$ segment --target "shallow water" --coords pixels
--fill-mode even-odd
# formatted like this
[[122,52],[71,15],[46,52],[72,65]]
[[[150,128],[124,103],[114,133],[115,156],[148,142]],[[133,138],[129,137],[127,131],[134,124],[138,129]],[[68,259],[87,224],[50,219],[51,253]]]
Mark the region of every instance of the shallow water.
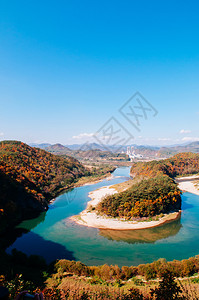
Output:
[[7,250],[9,254],[13,248],[15,248],[27,254],[36,254],[41,255],[49,262],[55,259],[60,258],[79,260],[88,265],[97,265],[106,263],[110,264],[127,265],[137,265],[141,263],[148,263],[163,257],[169,260],[187,258],[199,254],[199,196],[188,193],[182,194],[182,213],[180,219],[158,227],[149,229],[121,231],[115,230],[100,230],[77,225],[67,217],[78,214],[86,208],[87,203],[90,199],[87,193],[100,187],[114,184],[127,180],[129,173],[129,167],[123,168],[119,168],[113,173],[114,177],[111,181],[104,180],[96,184],[79,187],[65,193],[57,198],[46,213],[42,213],[38,218],[22,222],[18,227],[24,231]]

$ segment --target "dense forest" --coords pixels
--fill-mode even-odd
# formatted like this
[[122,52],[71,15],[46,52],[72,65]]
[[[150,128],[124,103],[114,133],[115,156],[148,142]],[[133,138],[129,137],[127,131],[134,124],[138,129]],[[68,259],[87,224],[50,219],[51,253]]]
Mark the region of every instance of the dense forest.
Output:
[[98,205],[97,208],[98,211],[112,217],[124,217],[128,220],[134,220],[135,218],[150,217],[163,213],[167,213],[171,211],[179,210],[181,207],[181,202],[180,191],[175,183],[171,178],[167,176],[160,175],[153,178],[145,179],[133,185],[132,187],[125,191],[120,193],[105,197]]
[[55,155],[38,148],[31,147],[21,142],[15,141],[2,141],[0,144],[0,205],[0,233],[4,232],[8,225],[12,225],[19,221],[33,217],[37,215],[41,212],[47,210],[49,201],[66,189],[74,186],[75,185],[81,184],[98,179],[103,178],[109,173],[114,171],[115,167],[106,165],[89,168],[84,166],[75,158],[65,155]]
[[199,154],[191,153],[192,152],[188,152],[186,153],[179,153],[168,159],[157,161],[156,160],[149,162],[142,162],[134,163],[131,168],[131,175],[134,176],[153,177],[158,175],[159,174],[165,174],[173,178],[179,175],[183,175],[194,174],[199,172]]
[[177,186],[177,185],[173,179],[177,176],[182,175],[180,176],[197,173],[199,172],[199,154],[189,153],[179,153],[171,158],[159,161],[141,162],[134,163],[131,168],[131,175],[137,179],[137,183],[136,183],[126,191],[106,197],[101,201],[97,208],[98,212],[113,217],[120,217],[129,220],[135,220],[136,218],[151,217],[162,214],[181,209],[181,200],[180,191]]
[[31,147],[23,143],[15,141],[4,141],[0,143],[0,187],[1,191],[0,196],[0,223],[2,228],[9,223],[8,219],[13,221],[25,217],[27,218],[32,216],[37,213],[47,209],[49,200],[56,196],[59,192],[68,187],[78,178],[84,175],[89,175],[90,172],[80,163],[76,159],[69,157],[61,157],[53,155],[43,150]]

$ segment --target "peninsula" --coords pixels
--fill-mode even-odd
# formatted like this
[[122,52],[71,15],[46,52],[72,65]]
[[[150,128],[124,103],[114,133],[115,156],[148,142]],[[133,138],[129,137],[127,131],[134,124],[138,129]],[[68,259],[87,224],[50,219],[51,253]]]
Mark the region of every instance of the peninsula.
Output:
[[199,155],[191,153],[180,153],[171,158],[160,161],[142,162],[132,164],[131,173],[136,179],[135,183],[124,191],[118,193],[114,187],[104,187],[90,193],[89,196],[91,198],[86,209],[77,216],[70,217],[72,220],[81,225],[103,229],[129,230],[151,228],[175,220],[180,217],[181,211],[181,190],[199,194],[197,187],[197,180],[194,185],[193,180],[199,179],[197,175],[175,179],[176,176],[197,173],[199,164]]
[[156,220],[150,221],[127,221],[121,218],[112,218],[104,215],[100,215],[96,213],[94,208],[100,203],[104,197],[118,193],[115,188],[109,187],[103,187],[99,189],[89,193],[89,197],[92,199],[88,203],[87,208],[78,215],[76,216],[72,216],[70,219],[76,222],[77,224],[95,228],[102,229],[128,230],[141,229],[151,228],[162,225],[162,224],[170,222],[179,218],[180,216],[180,211],[167,214],[161,217]]

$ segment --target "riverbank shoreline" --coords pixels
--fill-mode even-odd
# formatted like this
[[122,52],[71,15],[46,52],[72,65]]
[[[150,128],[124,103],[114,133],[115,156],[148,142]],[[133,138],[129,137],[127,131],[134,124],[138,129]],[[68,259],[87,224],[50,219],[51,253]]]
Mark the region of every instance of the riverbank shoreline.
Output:
[[[130,230],[134,230],[150,228],[160,226],[164,224],[175,220],[179,218],[181,214],[181,211],[177,212],[173,212],[165,215],[157,220],[147,221],[128,221],[117,218],[111,218],[107,216],[102,216],[95,213],[94,209],[97,204],[107,195],[111,195],[118,192],[112,187],[103,187],[103,188],[90,192],[88,196],[92,199],[88,203],[86,209],[76,216],[72,216],[70,219],[76,222],[77,224],[100,229]],[[175,180],[179,187],[182,191],[191,193],[199,195],[199,189],[197,188],[199,179],[199,175],[192,175],[194,176],[180,177],[175,179]]]
[[98,215],[95,213],[94,209],[97,205],[102,199],[103,197],[117,193],[115,189],[111,187],[103,187],[99,189],[89,193],[90,200],[87,205],[87,208],[78,215],[70,217],[70,219],[80,225],[101,229],[130,230],[134,230],[150,228],[160,226],[164,224],[175,220],[179,218],[181,214],[181,211],[177,212],[173,212],[165,215],[157,220],[149,221],[128,221],[121,219]]
[[93,185],[97,183],[102,182],[104,180],[110,181],[111,180],[114,178],[113,174],[109,172],[102,177],[91,180],[87,182],[83,182],[81,183],[77,181],[76,183],[72,183],[70,186],[66,187],[65,187],[60,191],[59,191],[57,195],[48,202],[48,207],[49,209],[49,205],[53,204],[56,200],[56,198],[69,191],[75,188],[86,186]]
[[73,184],[73,186],[74,188],[83,186],[92,185],[103,181],[104,180],[110,181],[111,180],[114,178],[113,174],[112,174],[114,171],[112,173],[108,172],[107,174],[102,175],[97,178],[92,178],[92,179],[88,177],[86,178],[89,179],[84,182],[81,182],[81,177],[80,180]]
[[192,175],[194,176],[180,177],[175,179],[176,183],[178,183],[178,188],[179,186],[180,190],[191,193],[198,195],[199,195],[199,185],[198,188],[194,185],[194,181],[199,181],[199,176],[197,175]]

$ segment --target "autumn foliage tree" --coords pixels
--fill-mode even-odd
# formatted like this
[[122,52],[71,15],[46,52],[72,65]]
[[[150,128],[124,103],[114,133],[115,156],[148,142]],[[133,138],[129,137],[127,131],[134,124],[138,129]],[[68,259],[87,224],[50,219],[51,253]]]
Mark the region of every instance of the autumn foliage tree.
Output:
[[148,217],[152,217],[159,214],[177,210],[181,209],[181,193],[173,179],[165,175],[160,175],[153,178],[145,179],[134,185],[126,191],[116,194],[105,197],[98,205],[97,208],[99,212],[107,215],[113,217],[123,217],[129,220],[133,220],[136,218]]
[[131,175],[136,178],[138,183],[134,184],[132,187],[125,191],[120,193],[105,197],[98,206],[97,208],[100,213],[113,217],[121,217],[130,220],[137,219],[135,218],[152,217],[163,213],[167,213],[171,211],[179,210],[181,207],[181,194],[174,179],[176,176],[180,175],[195,174],[199,172],[199,154],[191,153],[179,153],[171,158],[159,161],[139,162],[134,163],[131,168]]
[[131,174],[134,176],[150,177],[154,177],[158,175],[163,174],[167,175],[173,178],[179,175],[182,175],[195,174],[199,172],[199,154],[188,152],[186,153],[179,153],[168,159],[157,161],[156,160],[149,162],[138,162],[133,164],[131,168]]
[[28,218],[34,214],[47,209],[49,200],[53,198],[64,189],[70,187],[76,179],[82,176],[88,171],[84,166],[75,159],[71,157],[62,157],[51,154],[43,150],[31,147],[23,143],[15,141],[4,141],[0,143],[0,208],[0,220],[1,228],[3,228],[9,220],[15,220],[24,217]]

